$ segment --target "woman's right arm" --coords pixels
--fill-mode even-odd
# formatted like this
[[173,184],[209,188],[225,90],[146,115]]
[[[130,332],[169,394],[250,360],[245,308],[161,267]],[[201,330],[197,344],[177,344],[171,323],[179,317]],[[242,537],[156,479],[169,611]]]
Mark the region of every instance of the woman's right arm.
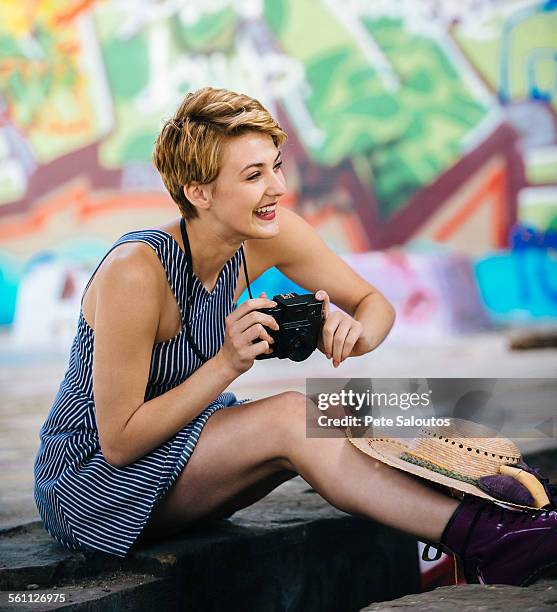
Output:
[[101,449],[107,462],[116,467],[123,467],[142,457],[172,437],[190,422],[243,372],[252,367],[255,356],[268,350],[270,337],[261,324],[278,328],[272,317],[252,310],[270,306],[269,299],[259,298],[245,302],[227,317],[225,340],[222,349],[182,383],[164,394],[145,402],[144,397],[150,369],[151,357],[162,307],[166,280],[153,256],[144,249],[151,249],[141,244],[140,248],[125,251],[110,260],[100,273],[97,285],[93,366],[93,385],[97,424]]

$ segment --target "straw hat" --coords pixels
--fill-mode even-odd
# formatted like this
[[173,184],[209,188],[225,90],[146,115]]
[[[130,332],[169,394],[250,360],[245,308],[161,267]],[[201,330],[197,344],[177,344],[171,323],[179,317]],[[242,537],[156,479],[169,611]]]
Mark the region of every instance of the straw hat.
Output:
[[[369,438],[353,437],[351,427],[345,428],[345,433],[349,440],[356,448],[377,460],[414,475],[445,486],[458,491],[517,508],[538,508],[540,505],[524,505],[498,499],[477,486],[478,479],[487,476],[499,476],[503,473],[520,472],[503,466],[513,466],[522,461],[521,452],[511,440],[497,436],[497,432],[476,423],[454,418],[449,425],[420,427],[415,438],[373,437]],[[532,494],[530,483],[524,483],[529,490]]]

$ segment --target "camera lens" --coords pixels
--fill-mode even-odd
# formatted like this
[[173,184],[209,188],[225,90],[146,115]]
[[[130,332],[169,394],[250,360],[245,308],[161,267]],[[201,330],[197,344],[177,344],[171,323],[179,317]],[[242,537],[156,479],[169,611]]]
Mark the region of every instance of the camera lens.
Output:
[[291,360],[299,362],[308,358],[315,348],[312,341],[312,337],[306,333],[300,333],[292,338],[288,346],[288,356]]

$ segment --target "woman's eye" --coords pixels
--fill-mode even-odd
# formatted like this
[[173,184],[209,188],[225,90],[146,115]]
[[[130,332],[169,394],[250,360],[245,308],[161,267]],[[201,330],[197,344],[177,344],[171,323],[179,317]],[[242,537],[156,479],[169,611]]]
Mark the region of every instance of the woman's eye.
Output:
[[[252,181],[258,178],[261,174],[259,171],[248,177],[247,178],[248,181]],[[281,168],[282,166],[282,159],[281,161],[274,165],[274,169],[277,170]]]

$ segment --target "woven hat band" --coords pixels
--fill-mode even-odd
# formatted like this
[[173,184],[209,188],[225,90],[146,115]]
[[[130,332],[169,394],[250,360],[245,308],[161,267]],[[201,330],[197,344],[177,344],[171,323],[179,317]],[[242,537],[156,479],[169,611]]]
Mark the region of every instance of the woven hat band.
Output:
[[459,480],[471,484],[476,484],[476,479],[463,475],[437,463],[434,463],[414,453],[408,452],[404,452],[399,456],[403,460],[436,472],[445,476]]

